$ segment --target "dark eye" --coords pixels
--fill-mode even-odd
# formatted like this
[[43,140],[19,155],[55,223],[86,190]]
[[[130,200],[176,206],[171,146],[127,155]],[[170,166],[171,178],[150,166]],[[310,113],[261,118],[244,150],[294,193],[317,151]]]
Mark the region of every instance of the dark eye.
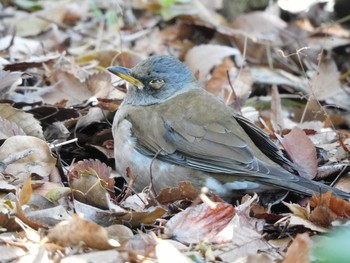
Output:
[[163,86],[164,82],[164,80],[160,79],[152,79],[149,83],[151,87],[155,89],[159,89]]

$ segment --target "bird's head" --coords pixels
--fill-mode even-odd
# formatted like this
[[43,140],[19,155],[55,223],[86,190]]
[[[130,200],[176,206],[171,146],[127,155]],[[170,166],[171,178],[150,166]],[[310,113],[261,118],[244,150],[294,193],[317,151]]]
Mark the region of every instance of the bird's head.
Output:
[[136,105],[150,105],[159,103],[186,91],[193,88],[197,88],[196,80],[190,68],[174,57],[160,55],[162,56],[152,56],[136,65],[134,68],[130,69],[117,66],[108,67],[107,70],[132,84],[128,89],[127,95],[124,100],[124,103]]

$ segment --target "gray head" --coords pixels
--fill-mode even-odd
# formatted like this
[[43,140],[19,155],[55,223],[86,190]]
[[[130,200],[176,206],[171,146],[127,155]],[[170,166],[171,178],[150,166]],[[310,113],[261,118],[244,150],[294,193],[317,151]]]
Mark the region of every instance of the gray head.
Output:
[[123,103],[137,105],[147,105],[156,104],[182,93],[190,89],[195,88],[198,86],[195,78],[190,69],[184,64],[174,57],[160,55],[162,56],[152,56],[136,65],[133,69],[129,69],[117,66],[107,68],[109,71],[128,81],[132,86],[128,88],[129,89]]

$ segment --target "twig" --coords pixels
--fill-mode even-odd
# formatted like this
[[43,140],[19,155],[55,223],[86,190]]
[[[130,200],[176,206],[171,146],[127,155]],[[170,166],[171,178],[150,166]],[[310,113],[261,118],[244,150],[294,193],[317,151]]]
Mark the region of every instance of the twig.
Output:
[[155,197],[157,196],[157,192],[155,190],[153,182],[153,178],[152,167],[153,163],[157,158],[160,153],[161,153],[162,149],[159,149],[152,159],[150,165],[150,188],[151,188],[153,193],[155,196]]
[[[248,39],[246,35],[244,39],[244,44],[242,58],[243,63],[241,65],[238,72],[237,76],[234,81],[235,82],[231,83],[230,78],[228,73],[227,73],[229,84],[231,88],[231,91],[227,99],[226,100],[225,104],[228,105],[229,101],[230,101],[232,96],[235,95],[237,101],[237,97],[235,93],[234,92],[234,85],[236,82],[240,77],[243,69],[244,63],[246,57],[247,43]],[[238,102],[239,110],[240,112],[240,106]]]
[[79,141],[78,140],[78,138],[74,138],[72,139],[61,143],[55,144],[50,144],[50,149],[52,149],[65,145],[75,142]]

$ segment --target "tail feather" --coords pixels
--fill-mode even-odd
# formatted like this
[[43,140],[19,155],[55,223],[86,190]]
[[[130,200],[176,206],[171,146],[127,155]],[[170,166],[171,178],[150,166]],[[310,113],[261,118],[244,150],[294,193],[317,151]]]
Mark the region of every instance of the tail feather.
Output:
[[319,182],[311,180],[299,176],[295,176],[298,178],[298,181],[277,180],[265,179],[264,182],[268,184],[275,185],[288,190],[299,193],[300,194],[311,196],[314,194],[321,194],[325,193],[330,190],[332,191],[334,195],[339,197],[343,199],[350,200],[350,194],[338,189]]

